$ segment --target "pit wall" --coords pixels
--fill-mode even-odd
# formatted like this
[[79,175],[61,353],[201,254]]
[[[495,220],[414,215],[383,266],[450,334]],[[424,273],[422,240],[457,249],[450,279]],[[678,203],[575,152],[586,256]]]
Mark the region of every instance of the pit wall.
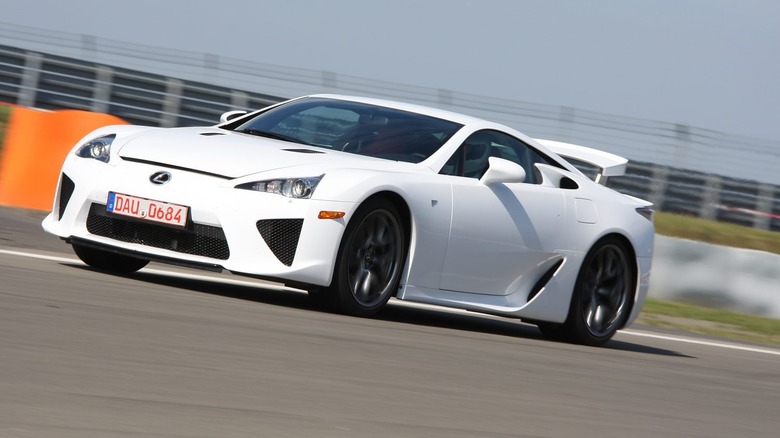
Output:
[[67,154],[82,137],[98,127],[115,124],[128,124],[123,120],[113,115],[76,110],[44,111],[15,106],[11,110],[7,122],[4,138],[0,138],[0,205],[50,211],[61,166]]
[[[780,319],[780,255],[757,251],[733,248],[657,235],[651,283],[650,298],[681,300],[711,307]],[[44,111],[14,106],[8,119],[5,138],[0,137],[0,205],[39,210],[51,210],[60,168],[65,157],[78,140],[96,128],[112,124],[127,124],[124,120],[111,115],[77,110]]]

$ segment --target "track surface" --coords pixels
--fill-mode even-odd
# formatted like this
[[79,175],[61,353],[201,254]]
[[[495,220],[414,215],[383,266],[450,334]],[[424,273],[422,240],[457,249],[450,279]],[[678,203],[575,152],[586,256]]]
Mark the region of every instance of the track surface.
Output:
[[[155,265],[133,276],[120,277],[94,271],[75,261],[65,244],[40,232],[40,213],[0,208],[0,259],[0,437],[505,437],[631,436],[776,437],[780,428],[780,355],[765,350],[744,351],[643,336],[646,327],[620,334],[603,349],[544,341],[533,326],[479,315],[394,304],[378,319],[357,319],[313,310],[305,295],[228,275],[214,275]],[[58,257],[52,260],[10,254],[9,250]]]

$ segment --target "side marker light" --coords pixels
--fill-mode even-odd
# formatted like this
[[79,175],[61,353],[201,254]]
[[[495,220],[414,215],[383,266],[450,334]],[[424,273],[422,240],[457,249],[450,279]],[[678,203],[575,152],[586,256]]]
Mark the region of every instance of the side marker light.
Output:
[[320,211],[318,215],[319,220],[320,219],[337,219],[342,218],[345,216],[345,212],[335,211]]

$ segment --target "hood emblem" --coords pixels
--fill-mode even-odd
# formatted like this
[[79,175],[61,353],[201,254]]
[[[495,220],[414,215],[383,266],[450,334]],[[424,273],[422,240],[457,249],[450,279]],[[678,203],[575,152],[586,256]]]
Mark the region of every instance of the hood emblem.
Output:
[[162,185],[168,183],[172,178],[171,173],[164,171],[159,171],[161,172],[156,172],[149,177],[150,181],[154,184]]

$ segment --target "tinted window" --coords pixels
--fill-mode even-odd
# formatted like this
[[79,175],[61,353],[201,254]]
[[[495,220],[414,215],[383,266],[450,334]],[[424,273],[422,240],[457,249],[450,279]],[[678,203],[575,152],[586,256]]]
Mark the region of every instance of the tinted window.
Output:
[[488,158],[492,156],[509,160],[522,166],[526,172],[526,183],[541,184],[541,176],[533,164],[539,163],[548,164],[560,167],[523,142],[502,132],[490,130],[481,130],[470,135],[445,165],[439,173],[474,178],[481,178],[488,166]]
[[405,111],[361,103],[321,98],[306,98],[270,109],[237,126],[226,128],[257,135],[272,134],[276,137],[313,146],[400,161],[420,162],[438,150],[462,125],[449,121]]

